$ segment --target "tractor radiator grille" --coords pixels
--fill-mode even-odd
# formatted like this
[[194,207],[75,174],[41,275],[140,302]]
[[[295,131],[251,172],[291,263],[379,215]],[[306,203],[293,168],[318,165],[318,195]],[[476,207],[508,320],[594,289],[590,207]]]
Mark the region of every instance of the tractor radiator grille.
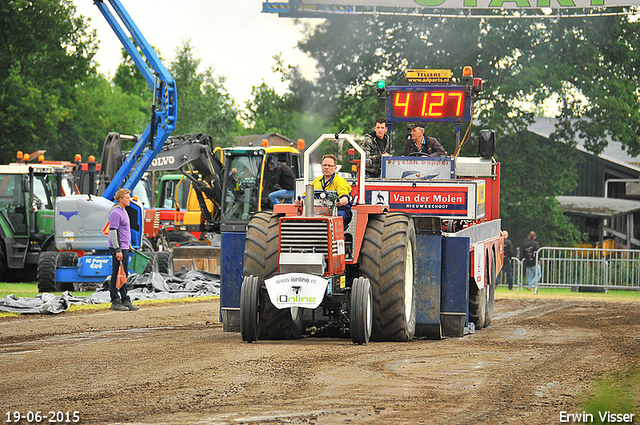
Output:
[[[327,254],[328,250],[328,234],[327,221],[309,220],[281,220],[281,233],[280,246],[281,252],[292,253],[320,253]],[[336,252],[335,242],[332,248]]]

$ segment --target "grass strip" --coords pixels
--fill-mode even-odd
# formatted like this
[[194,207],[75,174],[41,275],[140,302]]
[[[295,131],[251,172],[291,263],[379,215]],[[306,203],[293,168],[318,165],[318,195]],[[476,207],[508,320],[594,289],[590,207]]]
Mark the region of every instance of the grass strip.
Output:
[[614,370],[598,376],[593,379],[591,389],[578,399],[581,410],[593,416],[593,424],[602,424],[628,422],[622,415],[626,414],[628,420],[633,413],[633,423],[637,423],[640,416],[640,368],[635,366],[624,370]]
[[574,292],[569,288],[539,288],[537,294],[526,289],[509,291],[507,287],[499,285],[496,289],[496,297],[508,299],[511,298],[533,298],[556,299],[585,300],[619,301],[622,302],[640,302],[640,291],[610,290],[606,293],[586,292]]

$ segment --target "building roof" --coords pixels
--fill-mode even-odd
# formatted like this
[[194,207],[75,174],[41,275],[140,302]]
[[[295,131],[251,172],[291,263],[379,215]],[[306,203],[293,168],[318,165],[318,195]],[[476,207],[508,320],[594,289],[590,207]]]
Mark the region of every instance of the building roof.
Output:
[[[590,154],[622,166],[632,169],[633,171],[640,172],[640,156],[634,157],[628,154],[623,148],[621,143],[607,138],[608,144],[600,155],[595,155],[586,149],[584,144],[585,140],[576,135],[576,149]],[[555,126],[558,120],[551,118],[537,118],[534,123],[529,126],[527,130],[542,137],[548,138],[555,130]]]
[[608,198],[585,196],[557,196],[556,198],[560,203],[559,207],[563,212],[567,214],[584,216],[601,218],[605,218],[632,213],[640,211],[640,201],[636,201],[616,198]]
[[262,140],[267,139],[270,145],[275,145],[288,146],[294,142],[293,140],[286,137],[278,133],[268,133],[266,134],[260,134],[241,136],[237,136],[236,139],[237,144],[241,146],[261,146]]

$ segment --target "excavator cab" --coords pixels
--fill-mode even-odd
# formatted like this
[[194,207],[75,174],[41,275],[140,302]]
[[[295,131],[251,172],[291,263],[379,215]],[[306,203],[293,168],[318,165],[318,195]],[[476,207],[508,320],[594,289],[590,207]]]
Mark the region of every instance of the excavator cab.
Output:
[[[267,162],[271,159],[276,164],[282,163],[288,165],[292,170],[296,178],[302,178],[302,170],[300,162],[300,151],[292,147],[278,147],[274,146],[266,149],[267,155]],[[278,183],[275,179],[275,171],[271,171],[265,163],[262,187],[262,210],[271,209],[271,205],[268,196],[270,193],[278,189],[274,186]]]
[[243,152],[236,152],[225,161],[225,166],[228,170],[224,190],[224,218],[231,221],[240,220],[248,220],[252,212],[260,211],[259,207],[261,200],[260,182],[264,163],[263,159],[265,154],[263,150],[248,150]]
[[224,159],[225,173],[223,190],[224,198],[224,205],[223,222],[248,222],[253,213],[271,208],[267,195],[275,189],[276,182],[274,172],[268,169],[267,163],[268,157],[275,157],[277,161],[286,164],[291,167],[297,179],[302,176],[302,169],[300,165],[300,150],[290,146],[271,146],[269,147],[237,147],[224,149],[225,161]]

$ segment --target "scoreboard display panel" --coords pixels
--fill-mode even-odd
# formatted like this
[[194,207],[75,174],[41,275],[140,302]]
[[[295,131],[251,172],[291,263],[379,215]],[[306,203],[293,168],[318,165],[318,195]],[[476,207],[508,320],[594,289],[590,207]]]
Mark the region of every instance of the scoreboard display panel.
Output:
[[467,88],[463,86],[427,86],[415,87],[407,86],[405,87],[388,87],[387,104],[388,118],[394,121],[455,122],[470,121],[471,100]]

